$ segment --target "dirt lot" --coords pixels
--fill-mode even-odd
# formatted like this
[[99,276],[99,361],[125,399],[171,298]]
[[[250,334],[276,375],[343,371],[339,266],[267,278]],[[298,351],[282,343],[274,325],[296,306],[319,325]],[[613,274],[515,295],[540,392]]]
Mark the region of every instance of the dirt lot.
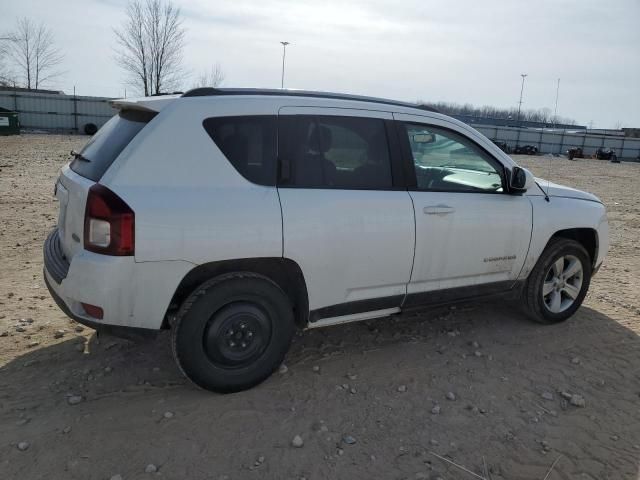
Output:
[[[250,391],[224,396],[202,392],[183,380],[173,363],[166,335],[142,345],[81,331],[56,308],[43,283],[41,247],[46,234],[55,225],[57,208],[52,198],[54,180],[70,149],[80,147],[87,137],[27,136],[0,138],[0,479],[108,479],[118,474],[124,479],[319,479],[323,478],[448,479],[545,479],[564,479],[637,479],[640,468],[640,164],[534,157],[517,158],[537,174],[568,185],[594,192],[608,204],[612,247],[580,312],[562,325],[542,326],[529,322],[508,305],[485,303],[434,310],[426,313],[307,332],[297,337],[282,372]],[[559,394],[564,391],[584,397],[585,407],[573,406]],[[475,472],[475,477],[444,461],[434,453]],[[304,440],[302,449],[290,446],[296,434]],[[144,472],[151,463],[158,472]],[[73,404],[71,395],[82,397]]]

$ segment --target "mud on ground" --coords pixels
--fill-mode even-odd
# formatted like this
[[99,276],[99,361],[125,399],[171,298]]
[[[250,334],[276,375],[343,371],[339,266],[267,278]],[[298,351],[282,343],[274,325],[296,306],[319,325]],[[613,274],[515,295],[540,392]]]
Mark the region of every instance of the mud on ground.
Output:
[[[142,345],[81,331],[57,309],[43,285],[41,247],[46,234],[56,224],[57,206],[52,197],[56,174],[71,149],[78,149],[87,137],[28,135],[0,139],[0,479],[108,479],[117,474],[127,479],[296,479],[303,478],[468,479],[474,477],[436,456],[441,456],[488,479],[543,479],[553,464],[549,479],[637,479],[640,469],[640,164],[539,157],[517,157],[519,162],[552,181],[591,191],[608,205],[612,248],[582,308],[568,323],[550,326],[534,325],[506,303],[480,303],[307,332],[297,337],[286,361],[287,369],[251,391],[225,396],[199,391],[182,378],[173,363],[166,335]],[[585,407],[572,405],[560,392],[582,396]],[[290,446],[296,434],[304,440],[301,449]],[[158,471],[145,473],[149,463]]]

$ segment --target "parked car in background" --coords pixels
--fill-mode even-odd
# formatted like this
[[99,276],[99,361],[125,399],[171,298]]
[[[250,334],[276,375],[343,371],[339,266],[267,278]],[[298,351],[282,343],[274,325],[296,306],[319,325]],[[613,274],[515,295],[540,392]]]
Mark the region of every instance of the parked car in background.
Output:
[[573,160],[575,158],[584,158],[583,152],[582,148],[578,147],[573,147],[567,150],[567,156],[569,160]]
[[204,88],[178,95],[113,101],[119,110],[61,170],[55,190],[60,206],[58,223],[44,243],[44,279],[54,300],[68,316],[101,332],[146,334],[170,328],[174,357],[180,369],[193,383],[212,391],[231,392],[250,388],[267,378],[282,363],[295,331],[387,316],[426,306],[495,295],[511,296],[535,322],[554,323],[570,318],[580,306],[608,248],[608,224],[604,205],[592,194],[546,182],[540,187],[532,175],[475,129],[450,117],[401,102],[357,96],[302,91]]
[[614,161],[614,159],[617,160],[617,158],[615,150],[608,148],[598,148],[596,151],[596,158],[600,160],[610,160]]
[[498,140],[492,140],[493,143],[504,152],[509,154],[512,150],[511,148],[506,142]]
[[513,150],[514,155],[515,154],[530,155],[537,155],[538,151],[537,147],[533,145],[525,145],[521,146],[517,145]]

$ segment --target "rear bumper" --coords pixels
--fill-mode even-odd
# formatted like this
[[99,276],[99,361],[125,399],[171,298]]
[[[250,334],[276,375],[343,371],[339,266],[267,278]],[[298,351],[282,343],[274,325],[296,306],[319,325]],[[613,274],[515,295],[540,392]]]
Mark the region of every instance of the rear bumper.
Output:
[[[55,234],[55,230],[45,242],[44,253],[44,274],[45,282],[52,296],[61,309],[70,317],[83,324],[100,331],[121,332],[128,329],[137,334],[152,334],[161,328],[170,302],[182,278],[195,266],[191,263],[180,261],[136,262],[133,256],[124,257],[102,255],[80,249],[69,262],[63,258],[62,249],[52,244]],[[97,319],[87,314],[81,303],[102,307],[104,314],[102,319]]]
[[67,316],[80,323],[101,333],[134,340],[154,338],[158,332],[157,330],[124,326],[110,325],[101,323],[73,313],[61,297],[52,286],[48,278],[46,269],[43,273],[45,282],[50,294],[58,306]]

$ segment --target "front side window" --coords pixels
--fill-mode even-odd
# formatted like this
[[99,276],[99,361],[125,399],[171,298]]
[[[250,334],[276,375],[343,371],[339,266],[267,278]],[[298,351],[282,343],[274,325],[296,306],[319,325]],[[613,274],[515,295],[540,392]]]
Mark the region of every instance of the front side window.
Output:
[[436,191],[487,192],[503,192],[503,183],[500,165],[485,152],[473,142],[462,135],[450,130],[429,125],[415,124],[405,124],[404,129],[407,135],[413,159],[418,189]]
[[274,186],[276,178],[276,164],[277,152],[276,148],[277,134],[277,117],[268,115],[260,116],[243,116],[207,118],[203,123],[204,128],[209,135],[228,160],[243,177],[251,182],[261,185]]
[[280,183],[285,186],[316,188],[360,189],[384,189],[392,187],[391,163],[384,120],[358,117],[297,115],[285,115],[280,117],[279,142],[279,155],[281,163],[281,176]]

